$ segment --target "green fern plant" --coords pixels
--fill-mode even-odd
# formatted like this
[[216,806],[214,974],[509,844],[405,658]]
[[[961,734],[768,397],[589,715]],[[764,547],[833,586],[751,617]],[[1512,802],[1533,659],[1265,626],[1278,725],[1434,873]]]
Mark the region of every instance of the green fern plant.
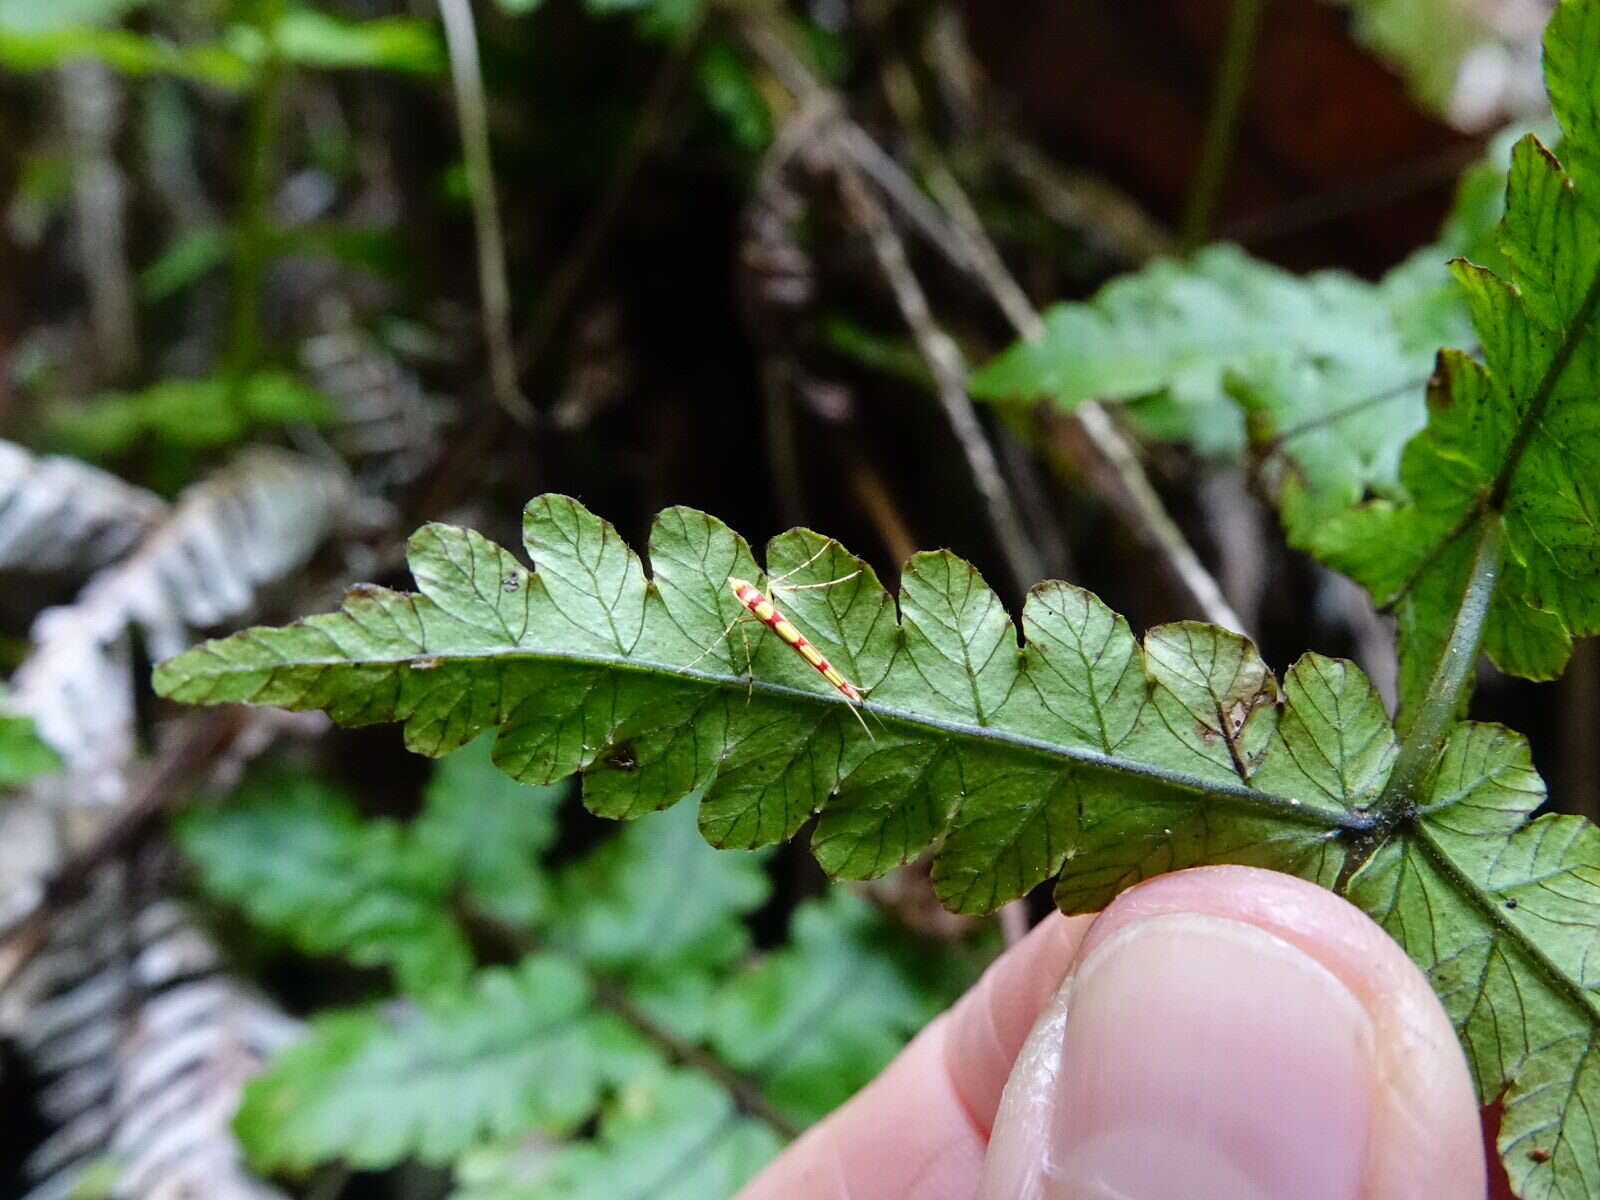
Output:
[[602,1117],[597,1138],[552,1149],[533,1139],[485,1148],[469,1155],[458,1168],[454,1200],[612,1200],[646,1196],[654,1200],[704,1200],[731,1195],[776,1153],[779,1143],[770,1129],[739,1113],[731,1097],[704,1077],[688,1070],[655,1070],[628,1084]]
[[[914,941],[859,899],[840,894],[796,909],[790,941],[763,956],[754,956],[744,919],[769,897],[762,855],[719,855],[698,836],[689,807],[632,822],[575,862],[552,863],[557,811],[571,789],[522,787],[491,766],[486,738],[441,761],[414,821],[360,817],[349,798],[315,777],[263,774],[219,805],[192,810],[178,823],[178,843],[197,867],[201,891],[301,952],[390,968],[399,992],[361,1006],[320,1011],[305,1036],[249,1085],[235,1127],[255,1168],[296,1176],[333,1161],[373,1171],[413,1160],[452,1169],[461,1197],[729,1196],[794,1133],[836,1106],[867,1080],[973,976],[962,958]],[[506,963],[479,964],[483,930]],[[686,1172],[680,1153],[691,1142],[703,1156]]]
[[[1190,621],[1135,634],[1092,594],[1060,582],[1035,587],[1017,625],[970,565],[943,551],[911,558],[892,598],[869,567],[820,535],[797,529],[768,545],[766,572],[793,584],[845,582],[779,594],[796,623],[867,696],[853,707],[774,637],[724,638],[739,609],[726,580],[759,575],[749,547],[715,518],[680,507],[656,519],[647,568],[611,527],[566,496],[537,497],[524,514],[524,545],[537,570],[471,531],[430,524],[412,538],[409,562],[419,593],[358,586],[340,612],[210,642],[160,666],[157,690],[192,704],[244,701],[326,711],[342,724],[400,721],[412,750],[441,755],[495,728],[494,762],[516,780],[545,786],[579,772],[586,806],[605,817],[638,817],[697,794],[700,832],[715,846],[750,849],[791,837],[815,815],[814,853],[832,875],[868,879],[933,848],[933,886],[952,910],[985,913],[1051,878],[1064,911],[1094,910],[1134,881],[1190,864],[1244,862],[1296,873],[1343,893],[1383,923],[1429,975],[1463,1039],[1484,1101],[1504,1100],[1500,1150],[1520,1195],[1577,1199],[1600,1188],[1600,1080],[1591,1067],[1600,1032],[1600,998],[1589,955],[1600,927],[1600,834],[1578,817],[1533,816],[1545,793],[1520,734],[1462,720],[1480,650],[1506,670],[1540,679],[1560,671],[1572,637],[1600,631],[1600,192],[1600,2],[1563,0],[1546,34],[1548,89],[1565,134],[1564,165],[1532,135],[1516,145],[1495,243],[1500,269],[1455,265],[1484,361],[1446,350],[1429,389],[1425,423],[1396,455],[1406,424],[1328,473],[1302,472],[1283,507],[1291,537],[1366,586],[1400,618],[1401,710],[1396,724],[1355,665],[1309,653],[1277,678],[1245,637]],[[1335,352],[1374,323],[1396,330],[1384,368],[1408,365],[1429,322],[1380,305],[1336,339]],[[1200,359],[1181,341],[1139,389],[1168,392],[1197,370],[1211,394],[1236,364]],[[1071,394],[1070,380],[1028,377],[1045,358],[1018,350],[1005,389]],[[1304,312],[1376,302],[1317,279],[1297,284]],[[1361,408],[1331,406],[1337,422]]]

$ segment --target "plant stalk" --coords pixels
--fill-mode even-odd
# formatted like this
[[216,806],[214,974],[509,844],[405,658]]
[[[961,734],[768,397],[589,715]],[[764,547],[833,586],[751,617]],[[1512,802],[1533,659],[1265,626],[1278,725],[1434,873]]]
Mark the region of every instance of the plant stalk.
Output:
[[1200,158],[1186,207],[1180,246],[1183,254],[1191,253],[1207,240],[1232,156],[1261,21],[1267,0],[1234,0],[1219,69],[1216,91],[1204,134]]
[[1486,510],[1480,518],[1476,545],[1462,601],[1417,713],[1401,745],[1395,767],[1374,811],[1381,825],[1390,823],[1414,808],[1421,789],[1442,750],[1448,730],[1456,720],[1472,681],[1486,623],[1506,551],[1504,523],[1499,513]]
[[510,330],[511,306],[504,238],[496,193],[490,146],[487,103],[480,65],[476,30],[469,0],[438,0],[446,40],[476,240],[480,304],[492,395],[501,409],[520,426],[531,429],[536,417],[532,406],[518,386],[515,350]]
[[885,210],[857,175],[847,167],[840,176],[846,204],[867,236],[880,269],[934,379],[938,397],[957,442],[962,451],[999,547],[1019,591],[1024,593],[1045,575],[1043,560],[1021,516],[991,444],[966,390],[967,369],[959,347],[934,319],[925,294],[908,261],[908,255]]
[[284,0],[259,0],[254,9],[254,22],[266,48],[250,103],[246,174],[233,233],[234,243],[232,303],[226,361],[229,370],[241,374],[255,367],[261,356],[261,300],[267,267],[271,257],[270,207],[282,114],[281,91],[287,68],[276,47],[276,28],[284,10]]

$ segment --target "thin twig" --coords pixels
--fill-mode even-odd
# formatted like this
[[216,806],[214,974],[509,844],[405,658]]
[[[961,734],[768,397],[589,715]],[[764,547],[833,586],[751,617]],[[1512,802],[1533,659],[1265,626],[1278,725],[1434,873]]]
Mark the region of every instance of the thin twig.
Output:
[[1392,204],[1422,191],[1453,183],[1467,166],[1482,156],[1486,147],[1480,139],[1456,144],[1422,158],[1391,167],[1374,176],[1344,186],[1324,190],[1280,206],[1223,223],[1216,231],[1217,237],[1249,245],[1258,245],[1291,235],[1302,234],[1319,226]]
[[857,501],[873,525],[892,562],[899,565],[907,562],[917,551],[918,543],[904,514],[896,502],[891,490],[876,466],[851,443],[845,454],[845,469]]
[[964,255],[1010,323],[1021,330],[1039,322],[1034,307],[1001,258],[997,247],[987,236],[977,209],[922,127],[922,104],[909,70],[903,62],[892,61],[885,66],[882,76],[885,95],[901,124],[910,131],[914,157],[936,202],[962,239]]
[[1117,429],[1105,407],[1095,401],[1081,405],[1074,411],[1091,444],[1110,466],[1126,493],[1125,516],[1159,551],[1207,620],[1235,632],[1248,633],[1248,628],[1226,600],[1214,576],[1206,568],[1162,502],[1129,441]]
[[[928,183],[930,192],[964,236],[976,270],[984,279],[987,288],[1012,320],[1025,320],[1034,312],[1031,303],[1005,265],[995,244],[987,237],[980,214],[932,137],[927,133],[922,101],[910,68],[901,60],[891,59],[882,70],[883,89],[893,111],[909,133],[912,152]],[[1002,423],[996,430],[993,439],[1006,464],[1017,504],[1027,513],[1028,524],[1050,577],[1066,577],[1071,558],[1055,515],[1047,501],[1036,459],[1021,446],[1013,432]]]
[[1271,561],[1260,504],[1250,490],[1247,472],[1240,466],[1221,465],[1207,473],[1199,482],[1197,498],[1199,508],[1210,531],[1219,567],[1217,574],[1229,602],[1251,628],[1257,626],[1270,579]]
[[903,317],[934,377],[937,395],[967,462],[1000,548],[1018,587],[1025,591],[1044,576],[1044,565],[1036,547],[1026,532],[991,445],[966,390],[967,368],[959,347],[935,321],[922,288],[910,266],[906,250],[886,211],[856,173],[847,169],[840,172],[840,183],[848,208],[867,235],[875,257]]
[[[1080,404],[1074,412],[1092,447],[1112,471],[1123,500],[1124,517],[1156,545],[1208,620],[1236,631],[1247,632],[1247,626],[1226,599],[1216,579],[1201,562],[1157,495],[1132,445],[1122,436],[1104,406],[1093,401]],[[958,219],[954,225],[963,232],[977,277],[1019,334],[1029,342],[1041,340],[1047,333],[1046,325],[1016,281],[971,206],[951,176],[947,186],[961,196],[961,207],[971,217],[971,224]]]
[[967,44],[963,19],[957,4],[940,3],[931,20],[924,48],[930,74],[941,94],[967,153],[999,164],[1028,190],[1041,213],[1093,243],[1106,255],[1133,264],[1172,253],[1176,239],[1130,196],[1099,176],[1064,168],[995,117],[996,105],[986,99],[991,90],[987,74]]
[[[625,155],[594,209],[589,222],[554,273],[531,324],[511,353],[513,373],[531,371],[540,359],[618,218],[641,166],[661,137],[668,107],[698,36],[698,26],[657,74]],[[501,434],[498,421],[481,422],[451,450],[450,456],[435,474],[435,482],[417,509],[426,516],[446,512],[477,477],[477,466]]]
[[519,425],[531,428],[535,419],[534,409],[518,387],[515,355],[510,330],[510,296],[504,242],[491,159],[487,109],[470,0],[438,0],[447,45],[476,238],[480,297],[492,393],[497,404]]
[[1234,0],[1219,70],[1216,91],[1204,134],[1200,158],[1186,207],[1183,225],[1182,252],[1193,252],[1207,239],[1231,159],[1262,16],[1267,0]]
[[1394,713],[1398,702],[1398,669],[1393,621],[1376,610],[1367,591],[1348,577],[1320,566],[1317,570],[1318,605],[1334,612],[1343,620],[1354,643],[1352,656],[1376,688],[1387,712]]
[[232,288],[226,364],[240,374],[257,366],[261,353],[261,316],[262,292],[271,258],[270,241],[271,203],[283,114],[282,93],[287,67],[277,47],[274,28],[282,14],[282,0],[259,0],[254,13],[256,29],[264,35],[265,54],[251,94],[244,180],[233,231]]
[[1103,252],[1129,263],[1141,263],[1173,253],[1176,243],[1172,235],[1127,195],[1095,176],[1061,167],[1040,150],[1008,130],[996,129],[986,134],[986,142],[1002,163],[1029,192],[1042,213],[1064,227],[1078,232]]
[[[938,207],[896,161],[858,124],[839,111],[837,140],[855,166],[877,186],[925,240],[935,247],[953,266],[988,286],[992,281],[985,276],[985,266],[964,231],[952,225]],[[1006,311],[1006,303],[996,296],[997,303]]]
[[[976,278],[1024,338],[1033,341],[1045,333],[1043,321],[1029,303],[1025,312],[1014,303],[1018,289],[993,290],[993,261],[981,268],[972,232],[955,228],[898,165],[868,134],[844,114],[842,104],[814,76],[775,28],[776,20],[764,0],[728,0],[746,42],[780,81],[808,104],[828,103],[838,114],[840,145],[929,242],[959,269]],[[1118,485],[1113,496],[1125,519],[1158,551],[1208,621],[1243,632],[1243,624],[1163,504],[1132,447],[1100,404],[1090,401],[1073,410],[1092,447],[1110,469]]]

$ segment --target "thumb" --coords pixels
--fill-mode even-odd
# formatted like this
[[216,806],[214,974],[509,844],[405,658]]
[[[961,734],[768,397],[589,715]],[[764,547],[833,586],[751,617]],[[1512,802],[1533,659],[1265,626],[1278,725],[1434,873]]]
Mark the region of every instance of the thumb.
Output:
[[1124,894],[1094,923],[1016,1060],[995,1119],[978,1194],[980,1200],[1386,1200],[1484,1196],[1484,1162],[1477,1111],[1466,1065],[1444,1012],[1423,977],[1389,938],[1359,911],[1326,891],[1289,877],[1247,868],[1210,868],[1167,875]]

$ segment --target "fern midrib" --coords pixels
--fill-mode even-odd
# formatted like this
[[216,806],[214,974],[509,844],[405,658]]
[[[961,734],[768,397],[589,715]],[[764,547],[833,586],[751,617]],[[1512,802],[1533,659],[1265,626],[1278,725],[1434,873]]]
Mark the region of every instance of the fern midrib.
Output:
[[[777,682],[596,653],[515,650],[476,654],[444,653],[353,660],[334,658],[282,658],[270,668],[247,668],[243,671],[320,667],[332,669],[387,664],[399,669],[420,658],[442,665],[476,663],[501,665],[512,662],[556,662],[655,677],[695,680],[708,685],[812,705],[850,706],[906,729],[966,740],[985,746],[1002,745],[1057,761],[1061,760],[1096,769],[1141,777],[1178,789],[1213,798],[1233,800],[1272,812],[1276,817],[1316,827],[1357,833],[1371,830],[1377,822],[1365,813],[1334,809],[1233,783],[1207,779],[1192,773],[1055,742],[992,726],[976,725],[865,700],[856,703]],[[223,673],[241,673],[237,667]]]
[[1600,271],[1591,280],[1578,311],[1567,329],[1562,341],[1545,372],[1507,451],[1505,462],[1495,481],[1484,505],[1490,510],[1501,511],[1517,468],[1527,447],[1554,395],[1556,387],[1575,353],[1600,305]]
[[[1434,837],[1427,821],[1418,821],[1407,833],[1427,853],[1429,860],[1484,917],[1486,921],[1502,935],[1510,939],[1548,985],[1586,1013],[1592,1026],[1600,1028],[1600,996],[1577,982],[1517,925],[1508,918],[1502,905],[1490,897]],[[1530,1053],[1539,1049],[1530,1045]]]

